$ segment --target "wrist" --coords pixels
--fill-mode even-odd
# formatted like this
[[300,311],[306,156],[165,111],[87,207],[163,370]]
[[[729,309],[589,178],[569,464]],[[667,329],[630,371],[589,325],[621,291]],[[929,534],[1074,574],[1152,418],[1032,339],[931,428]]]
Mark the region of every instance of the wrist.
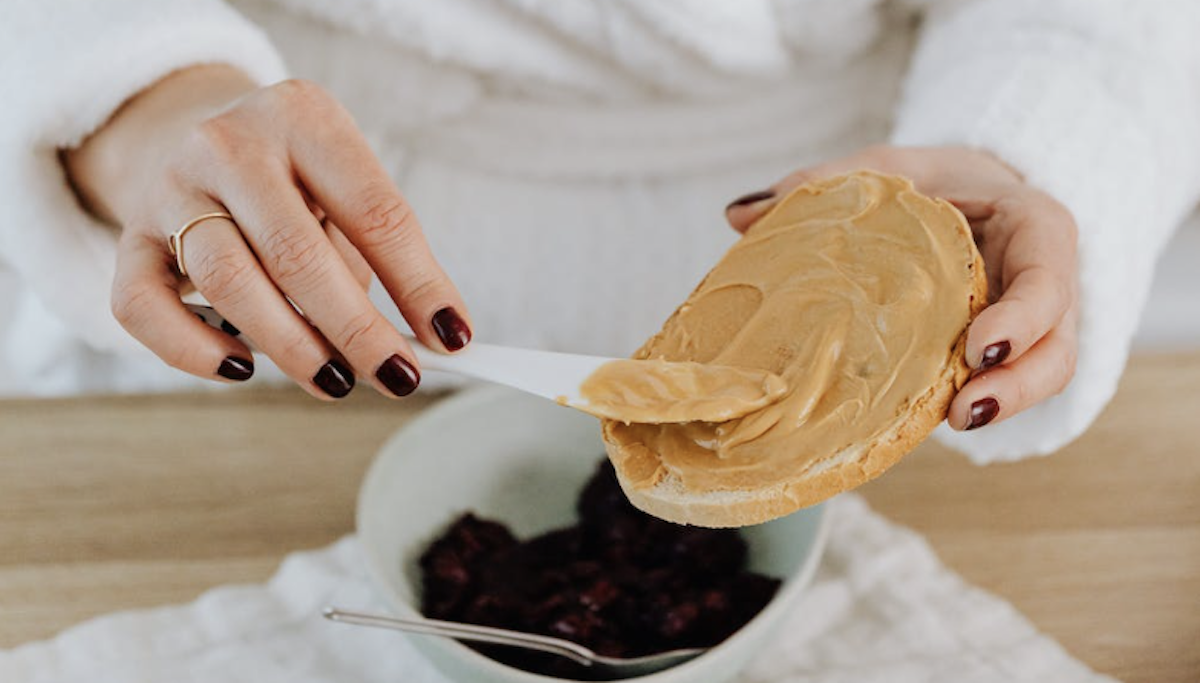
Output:
[[63,162],[69,180],[88,209],[101,218],[119,225],[128,220],[139,198],[157,175],[162,163],[194,125],[213,115],[244,95],[257,89],[257,85],[241,71],[225,65],[205,65],[187,68],[170,74],[128,100],[104,125],[75,148],[63,151]]

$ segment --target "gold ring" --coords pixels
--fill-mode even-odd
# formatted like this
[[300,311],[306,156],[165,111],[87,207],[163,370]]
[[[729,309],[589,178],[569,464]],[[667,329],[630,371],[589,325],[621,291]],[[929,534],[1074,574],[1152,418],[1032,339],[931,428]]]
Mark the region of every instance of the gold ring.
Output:
[[183,258],[183,244],[182,240],[187,231],[206,220],[219,218],[234,221],[233,216],[226,212],[209,212],[196,217],[189,221],[168,237],[168,250],[175,258],[178,272],[183,278],[188,276]]

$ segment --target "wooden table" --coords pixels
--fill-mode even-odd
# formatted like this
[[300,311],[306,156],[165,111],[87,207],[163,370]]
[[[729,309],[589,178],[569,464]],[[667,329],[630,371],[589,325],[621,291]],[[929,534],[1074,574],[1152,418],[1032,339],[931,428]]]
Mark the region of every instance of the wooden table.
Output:
[[[212,585],[266,579],[286,552],[325,545],[352,530],[355,491],[370,459],[387,435],[437,398],[390,402],[362,390],[342,404],[326,406],[291,390],[170,396],[0,402],[0,612],[0,648],[44,637],[90,616],[116,610],[190,600]],[[979,469],[935,445],[927,445],[864,491],[874,506],[893,519],[922,531],[945,561],[972,582],[1007,598],[1075,656],[1126,681],[1194,683],[1200,679],[1200,355],[1141,358],[1132,363],[1117,399],[1089,435],[1051,458]]]

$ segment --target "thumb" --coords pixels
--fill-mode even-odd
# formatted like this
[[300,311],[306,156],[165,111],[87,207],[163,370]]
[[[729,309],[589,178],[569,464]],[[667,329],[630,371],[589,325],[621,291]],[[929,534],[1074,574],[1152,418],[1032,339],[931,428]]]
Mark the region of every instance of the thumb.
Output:
[[765,214],[781,199],[797,187],[862,166],[853,159],[846,159],[796,171],[770,186],[766,189],[750,193],[736,199],[726,207],[726,218],[735,231],[743,233],[755,222]]
[[727,219],[733,229],[740,233],[744,233],[752,224],[774,205],[779,196],[775,188],[769,188],[744,195],[727,205],[725,211]]

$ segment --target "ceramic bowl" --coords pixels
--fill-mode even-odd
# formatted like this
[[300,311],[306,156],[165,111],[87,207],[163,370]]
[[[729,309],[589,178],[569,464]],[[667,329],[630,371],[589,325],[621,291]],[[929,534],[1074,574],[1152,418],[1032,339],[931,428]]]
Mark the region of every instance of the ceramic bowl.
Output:
[[[399,430],[383,447],[364,481],[358,504],[358,530],[370,574],[396,614],[409,617],[419,614],[421,580],[418,559],[426,547],[460,514],[468,510],[507,523],[520,539],[575,522],[574,505],[579,491],[605,453],[596,419],[533,396],[498,387],[467,390],[442,401]],[[626,680],[644,683],[721,683],[731,680],[766,645],[780,621],[813,577],[825,536],[824,509],[819,505],[768,523],[744,529],[751,569],[784,580],[773,601],[738,632],[700,657],[662,672]],[[559,680],[503,665],[451,639],[412,635],[414,646],[450,679],[464,683],[542,683]]]

